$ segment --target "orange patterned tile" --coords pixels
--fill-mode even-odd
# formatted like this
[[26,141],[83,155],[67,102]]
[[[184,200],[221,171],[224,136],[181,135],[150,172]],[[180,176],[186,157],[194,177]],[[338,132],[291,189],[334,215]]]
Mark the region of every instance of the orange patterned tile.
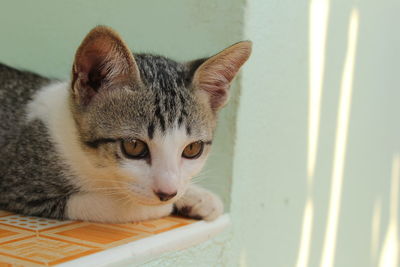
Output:
[[84,240],[95,243],[103,244],[107,244],[129,238],[138,234],[125,231],[114,229],[93,224],[91,225],[87,225],[73,229],[64,231],[62,232],[58,232],[58,235],[61,235],[70,237],[75,238],[79,240]]
[[19,259],[38,264],[52,265],[74,259],[99,251],[98,249],[84,245],[76,244],[59,240],[50,239],[45,237],[39,237],[35,236],[33,237],[20,239],[11,241],[0,245],[0,253]]
[[[7,262],[1,262],[0,260],[0,267],[29,267],[42,266],[40,265],[39,265],[23,261],[19,261],[9,258],[11,260]],[[0,257],[1,259],[1,254]]]
[[133,230],[140,231],[148,233],[152,233],[154,234],[164,232],[189,224],[192,221],[179,221],[173,220],[169,217],[161,219],[144,222],[127,224],[121,224],[117,225],[117,226]]
[[138,223],[122,224],[104,224],[74,221],[60,221],[42,218],[18,215],[0,210],[0,267],[11,266],[49,266],[76,259],[86,255],[131,242],[163,232],[190,224],[196,221],[172,216],[156,220]]
[[77,223],[73,221],[60,221],[56,220],[37,217],[24,216],[20,215],[12,214],[11,215],[5,216],[0,218],[0,225],[5,225],[21,229],[32,231],[40,231],[52,229],[61,225],[65,225]]
[[0,217],[11,215],[13,213],[9,212],[0,210]]
[[196,222],[198,222],[198,220],[194,219],[187,218],[173,215],[166,217],[169,221],[170,220],[186,224],[186,225],[189,224]]
[[[44,265],[35,264],[31,262],[27,262],[22,260],[14,259],[16,258],[11,258],[0,255],[0,267],[34,267],[38,266],[39,267]],[[2,257],[3,258],[3,256],[6,261],[1,261]]]
[[18,233],[2,229],[0,229],[0,240],[5,237],[16,235],[18,234]]
[[0,261],[0,267],[12,267],[12,264],[10,263]]
[[2,244],[9,241],[25,237],[33,236],[34,234],[28,231],[21,229],[15,229],[11,227],[3,226],[0,225],[0,244]]

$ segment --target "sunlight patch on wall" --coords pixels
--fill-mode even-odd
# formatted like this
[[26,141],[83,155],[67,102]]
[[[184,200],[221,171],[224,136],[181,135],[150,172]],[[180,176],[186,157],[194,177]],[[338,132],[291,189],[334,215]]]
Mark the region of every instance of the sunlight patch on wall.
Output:
[[337,232],[339,217],[342,189],[344,168],[345,162],[349,123],[352,94],[354,71],[354,67],[356,52],[358,32],[359,22],[359,15],[358,10],[353,8],[350,18],[348,34],[347,52],[346,55],[342,78],[337,121],[336,135],[334,155],[332,177],[327,224],[321,262],[321,267],[332,267],[334,262],[334,258],[336,246]]
[[303,224],[302,231],[301,240],[298,258],[297,262],[296,267],[305,267],[307,266],[310,253],[310,247],[313,223],[314,209],[312,200],[309,198],[306,205],[304,212],[303,219]]
[[308,140],[308,152],[307,171],[309,182],[313,179],[315,168],[317,153],[319,133],[321,99],[323,84],[325,66],[326,42],[327,29],[329,13],[329,0],[313,0],[310,2],[309,31],[309,106],[308,121],[309,125]]
[[399,262],[399,250],[400,248],[399,243],[400,241],[398,235],[399,234],[398,229],[398,207],[399,196],[400,176],[400,155],[396,154],[393,159],[392,168],[391,192],[390,195],[390,210],[388,230],[387,231],[381,252],[379,262],[379,267],[397,267]]
[[299,248],[296,267],[307,267],[309,259],[313,224],[314,208],[312,197],[312,189],[317,155],[320,124],[321,100],[325,67],[326,41],[329,12],[329,0],[311,0],[309,8],[309,85],[308,130],[307,169],[307,177],[308,195],[304,211]]
[[380,198],[379,198],[375,200],[373,209],[373,213],[371,229],[371,258],[373,263],[375,264],[377,260],[377,256],[379,248],[380,240],[380,229],[381,225],[382,207],[382,202]]
[[247,254],[245,250],[246,249],[242,249],[240,255],[239,266],[242,267],[248,267],[247,260]]

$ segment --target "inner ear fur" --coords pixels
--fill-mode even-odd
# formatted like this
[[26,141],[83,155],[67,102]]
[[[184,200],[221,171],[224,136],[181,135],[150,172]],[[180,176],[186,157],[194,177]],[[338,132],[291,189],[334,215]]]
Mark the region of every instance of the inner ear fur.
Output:
[[126,83],[136,83],[140,82],[140,77],[138,67],[130,50],[120,36],[111,28],[104,26],[97,26],[88,33],[77,50],[73,66],[72,75],[72,87],[74,98],[82,104],[88,104],[93,97],[103,88],[110,88],[114,85]]
[[211,108],[214,110],[218,110],[226,104],[229,96],[229,88],[232,81],[238,72],[240,68],[247,60],[251,54],[252,44],[250,41],[242,41],[231,46],[204,61],[197,69],[194,73],[193,80],[193,85],[198,89],[205,91],[209,97]]

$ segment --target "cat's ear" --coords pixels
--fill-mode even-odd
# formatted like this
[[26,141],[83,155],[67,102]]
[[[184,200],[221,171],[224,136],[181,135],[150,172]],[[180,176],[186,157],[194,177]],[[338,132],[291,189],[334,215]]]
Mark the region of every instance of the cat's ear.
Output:
[[[217,54],[207,59],[196,68],[192,81],[195,88],[202,90],[207,93],[210,101],[211,108],[216,111],[225,105],[229,96],[229,89],[231,81],[232,81],[242,65],[246,62],[249,57],[251,52],[252,44],[250,41],[242,41],[229,47]],[[194,64],[199,64],[199,62]]]
[[87,105],[96,94],[101,90],[105,90],[127,85],[135,86],[135,84],[140,83],[140,75],[137,65],[131,52],[119,35],[113,29],[103,26],[97,26],[89,32],[80,45],[76,53],[72,73],[72,90],[73,96],[76,102],[83,105]]

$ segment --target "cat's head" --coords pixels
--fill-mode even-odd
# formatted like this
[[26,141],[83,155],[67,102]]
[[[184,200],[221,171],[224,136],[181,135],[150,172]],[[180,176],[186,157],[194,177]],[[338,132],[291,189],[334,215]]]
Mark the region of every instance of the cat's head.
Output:
[[228,99],[230,83],[251,53],[251,42],[240,42],[209,58],[201,59],[186,63],[179,63],[164,57],[146,54],[133,54],[115,31],[102,25],[93,29],[85,38],[77,51],[73,66],[71,88],[71,105],[78,132],[81,145],[92,165],[100,173],[104,173],[101,178],[93,177],[93,190],[100,189],[100,185],[104,185],[111,191],[116,191],[144,205],[159,205],[168,203],[177,199],[184,193],[192,177],[201,170],[209,153],[216,124],[218,111],[225,105]]

